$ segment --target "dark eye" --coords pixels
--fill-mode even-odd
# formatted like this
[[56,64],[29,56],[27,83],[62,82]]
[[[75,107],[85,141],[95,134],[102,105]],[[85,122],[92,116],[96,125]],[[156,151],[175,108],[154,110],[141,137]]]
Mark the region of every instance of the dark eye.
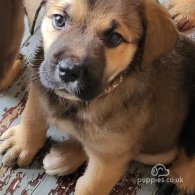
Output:
[[60,14],[56,14],[52,16],[52,23],[54,27],[55,28],[59,29],[64,27],[66,22],[66,20],[65,16],[59,15]]
[[123,42],[123,38],[122,35],[118,34],[120,33],[114,32],[112,32],[106,35],[105,36],[104,41],[107,47],[113,48],[118,46]]

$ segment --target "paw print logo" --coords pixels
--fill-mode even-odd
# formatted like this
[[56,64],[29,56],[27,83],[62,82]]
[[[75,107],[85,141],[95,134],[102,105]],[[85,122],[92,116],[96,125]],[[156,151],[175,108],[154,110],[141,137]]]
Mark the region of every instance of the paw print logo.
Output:
[[169,176],[170,172],[169,169],[166,168],[165,165],[161,164],[158,164],[156,165],[152,168],[151,173],[152,176],[160,178],[160,177],[164,177]]

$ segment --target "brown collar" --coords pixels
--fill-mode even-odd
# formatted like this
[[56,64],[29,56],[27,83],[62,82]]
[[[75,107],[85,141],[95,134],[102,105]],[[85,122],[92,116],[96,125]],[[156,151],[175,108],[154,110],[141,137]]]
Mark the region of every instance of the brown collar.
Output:
[[105,89],[103,93],[98,96],[98,97],[102,97],[105,96],[115,90],[122,82],[127,76],[127,72],[125,71],[122,72],[108,84],[107,88]]
[[141,45],[145,45],[141,43],[143,42],[141,40],[139,45],[141,46],[137,51],[132,62],[130,64],[127,69],[126,69],[117,75],[108,85],[102,94],[99,95],[98,98],[101,97],[105,96],[114,91],[128,76],[135,72],[138,72],[140,69],[142,63],[142,59],[144,51],[144,47]]

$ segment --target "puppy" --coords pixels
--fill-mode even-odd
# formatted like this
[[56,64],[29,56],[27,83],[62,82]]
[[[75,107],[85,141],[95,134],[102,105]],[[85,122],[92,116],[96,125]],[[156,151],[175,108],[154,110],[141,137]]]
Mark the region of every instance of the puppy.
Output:
[[24,29],[24,23],[23,19],[24,15],[24,11],[22,5],[22,0],[7,0],[5,1],[1,1],[0,4],[0,22],[1,26],[0,39],[0,90],[4,89],[10,86],[17,76],[20,71],[22,66],[20,60],[17,60]]
[[172,17],[176,23],[178,27],[181,31],[185,31],[189,29],[190,29],[195,26],[195,0],[166,0],[165,3],[166,8],[168,9]]
[[[185,144],[180,144],[181,135],[185,130],[187,122],[193,117],[193,113],[190,109],[194,99],[193,95],[195,83],[195,59],[194,55],[195,49],[195,44],[179,33],[166,10],[159,5],[155,0],[59,0],[47,0],[46,9],[42,25],[42,30],[44,54],[44,60],[40,66],[35,66],[32,70],[32,81],[30,85],[29,97],[20,124],[6,131],[1,138],[3,142],[0,147],[0,153],[4,154],[2,162],[5,166],[11,166],[15,164],[26,166],[30,163],[38,151],[44,144],[48,126],[54,125],[68,133],[71,138],[67,141],[54,146],[44,160],[43,164],[47,173],[53,175],[66,175],[76,170],[83,162],[88,161],[88,165],[85,174],[76,182],[75,195],[105,195],[110,193],[112,189],[127,170],[130,162],[134,160],[148,164],[171,163],[178,156],[179,160]],[[184,177],[183,187],[189,190],[193,190],[195,186],[194,181]],[[172,167],[173,177],[177,176],[174,170],[178,166]],[[193,175],[193,170],[187,169],[188,173]]]

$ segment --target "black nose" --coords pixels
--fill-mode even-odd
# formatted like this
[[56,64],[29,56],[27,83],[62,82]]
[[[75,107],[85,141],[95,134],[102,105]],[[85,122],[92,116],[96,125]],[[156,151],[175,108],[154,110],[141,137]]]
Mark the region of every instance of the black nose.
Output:
[[82,75],[82,71],[81,67],[80,67],[76,65],[75,65],[71,67],[64,67],[63,65],[59,65],[59,75],[61,79],[65,82],[72,82],[76,81],[80,79]]

